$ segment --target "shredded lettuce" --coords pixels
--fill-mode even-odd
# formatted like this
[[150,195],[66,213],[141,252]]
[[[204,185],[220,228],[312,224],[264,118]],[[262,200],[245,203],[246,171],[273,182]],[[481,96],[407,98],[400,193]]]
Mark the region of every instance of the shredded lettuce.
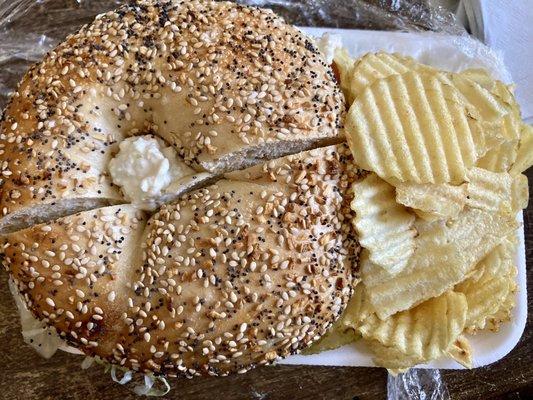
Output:
[[81,364],[81,368],[84,370],[90,368],[93,364],[95,360],[94,358],[87,356],[86,356],[82,362]]
[[13,281],[9,279],[9,287],[18,309],[21,323],[22,333],[24,341],[36,350],[44,358],[49,359],[59,348],[61,339],[55,330],[46,326],[43,322],[35,318],[28,309],[25,302]]
[[[9,287],[18,309],[21,322],[22,334],[24,341],[34,348],[41,356],[47,359],[51,357],[59,350],[75,354],[84,355],[80,350],[71,346],[59,336],[55,329],[47,326],[43,321],[36,319],[28,309],[24,300],[13,281],[9,278]],[[148,374],[144,374],[143,384],[139,384],[129,388],[138,395],[151,396],[157,397],[166,395],[170,390],[170,386],[164,377]],[[106,371],[110,371],[111,377],[113,381],[122,385],[127,385],[133,378],[133,371],[114,365],[108,363],[98,357],[92,357],[86,356],[81,364],[81,369],[86,369],[90,367],[95,363],[100,364],[105,366]],[[120,380],[117,376],[117,370],[123,374]]]
[[[136,394],[141,395],[158,397],[166,395],[170,390],[170,386],[165,378],[160,376],[156,376],[145,374],[144,377],[144,385],[139,385],[133,388],[133,390]],[[161,388],[155,388],[154,385],[159,382],[164,386]]]
[[79,350],[69,345],[65,340],[60,337],[54,328],[49,327],[43,322],[35,318],[28,309],[24,300],[13,281],[9,279],[8,284],[12,295],[17,306],[21,323],[21,331],[24,341],[32,347],[38,354],[47,359],[51,358],[57,351],[57,349],[74,354],[84,354]]
[[[144,374],[143,379],[144,383],[135,386],[129,389],[138,395],[159,397],[167,394],[170,390],[170,386],[165,378],[159,376],[155,376],[151,374]],[[133,372],[124,368],[118,367],[114,365],[111,365],[111,377],[113,381],[119,384],[124,385],[128,384],[133,378]],[[117,378],[117,370],[123,372],[122,378]],[[155,387],[159,382],[163,386],[159,388]]]
[[115,365],[111,365],[111,377],[113,381],[122,385],[124,385],[131,381],[132,377],[132,372],[130,371],[125,371],[121,379],[117,379],[116,373],[117,369]]

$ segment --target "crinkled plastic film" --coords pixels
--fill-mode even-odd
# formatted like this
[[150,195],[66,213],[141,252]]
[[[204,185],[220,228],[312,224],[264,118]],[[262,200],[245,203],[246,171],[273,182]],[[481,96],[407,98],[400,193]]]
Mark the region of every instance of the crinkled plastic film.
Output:
[[[84,24],[88,23],[98,14],[112,9],[127,1],[115,0],[0,0],[0,108],[4,107],[8,100],[8,96],[29,66],[40,59],[69,33],[74,32]],[[432,7],[429,0],[237,0],[241,3],[270,8],[283,16],[291,23],[302,26],[322,26],[342,28],[414,31],[433,31],[460,35],[465,33],[452,14],[439,7]]]
[[387,384],[388,400],[446,400],[450,398],[449,393],[439,371],[434,369],[412,369],[404,373],[394,376],[389,374]]
[[[125,2],[118,0],[0,0],[0,108],[4,107],[16,85],[30,65],[38,61],[59,42],[84,24],[91,22],[96,15],[108,11]],[[465,31],[457,22],[452,14],[441,8],[432,6],[429,0],[238,0],[239,3],[271,8],[291,23],[301,26],[318,26],[355,29],[392,30],[409,31],[431,31],[464,36]],[[388,383],[388,399],[444,399],[448,397],[448,392],[437,370],[413,370],[395,377],[389,376]]]

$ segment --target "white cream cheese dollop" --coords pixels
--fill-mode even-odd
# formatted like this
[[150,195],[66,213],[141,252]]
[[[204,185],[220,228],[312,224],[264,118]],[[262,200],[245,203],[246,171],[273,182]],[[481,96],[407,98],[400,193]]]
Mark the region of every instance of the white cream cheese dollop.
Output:
[[155,207],[153,199],[165,192],[172,183],[178,179],[196,172],[178,159],[176,151],[171,147],[166,146],[162,140],[150,135],[145,136],[133,137],[123,140],[120,144],[118,153],[109,163],[109,170],[113,183],[121,187],[126,199],[143,208],[151,210]]
[[320,38],[316,38],[315,42],[318,48],[324,55],[328,64],[332,64],[336,50],[343,47],[342,39],[341,35],[329,33],[325,32]]

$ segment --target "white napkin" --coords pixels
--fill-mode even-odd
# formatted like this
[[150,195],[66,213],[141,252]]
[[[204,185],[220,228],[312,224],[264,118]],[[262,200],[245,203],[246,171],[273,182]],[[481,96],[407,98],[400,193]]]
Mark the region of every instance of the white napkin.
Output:
[[533,123],[533,5],[530,0],[501,0],[497,1],[485,0],[461,0],[461,6],[466,15],[472,34],[492,48],[502,53],[505,63],[511,73],[513,80],[516,84],[516,96],[521,106],[523,118],[529,123]]

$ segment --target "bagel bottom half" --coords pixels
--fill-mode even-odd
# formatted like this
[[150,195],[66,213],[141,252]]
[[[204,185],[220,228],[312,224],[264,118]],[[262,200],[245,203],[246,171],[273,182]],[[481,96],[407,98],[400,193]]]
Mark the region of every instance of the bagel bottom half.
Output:
[[342,312],[353,291],[359,247],[351,226],[349,205],[351,183],[359,176],[346,145],[335,145],[290,156],[227,175],[215,184],[192,192],[163,207],[151,217],[129,205],[112,206],[84,212],[2,236],[4,265],[11,274],[31,313],[52,327],[72,346],[91,356],[137,371],[161,373],[171,376],[220,375],[247,370],[297,352],[322,336]]

